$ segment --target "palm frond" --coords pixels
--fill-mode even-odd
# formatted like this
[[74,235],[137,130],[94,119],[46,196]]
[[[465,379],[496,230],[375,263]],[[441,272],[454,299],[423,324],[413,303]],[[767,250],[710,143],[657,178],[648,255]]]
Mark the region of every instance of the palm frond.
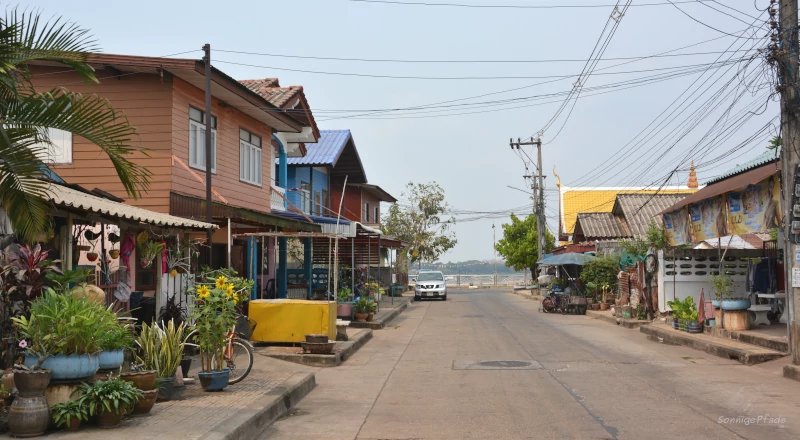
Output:
[[61,129],[82,137],[97,145],[109,156],[126,191],[132,197],[137,198],[148,189],[151,173],[146,169],[135,164],[128,158],[138,151],[146,155],[147,148],[132,144],[137,135],[135,128],[129,124],[127,117],[120,112],[115,111],[107,100],[94,95],[84,95],[58,88],[45,93],[33,95],[25,98],[7,103],[5,110],[5,123],[10,126],[27,128],[44,127]]
[[37,155],[43,152],[45,139],[41,138],[39,129],[27,127],[16,127],[0,126],[0,203],[11,221],[15,231],[26,240],[33,240],[38,233],[45,231],[49,225],[47,194],[48,183],[43,180],[45,166]]

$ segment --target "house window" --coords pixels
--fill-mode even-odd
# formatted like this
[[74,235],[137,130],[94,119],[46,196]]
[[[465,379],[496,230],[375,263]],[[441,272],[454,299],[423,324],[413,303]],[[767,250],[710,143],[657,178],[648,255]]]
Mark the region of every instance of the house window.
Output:
[[321,215],[321,193],[316,191],[315,196],[315,207],[316,215],[319,216]]
[[50,140],[50,144],[38,144],[33,147],[40,149],[38,156],[43,162],[51,164],[72,164],[73,138],[72,133],[62,130],[49,127],[48,132]]
[[[138,291],[148,291],[156,289],[156,280],[161,268],[154,260],[149,268],[142,268],[139,260],[137,257],[136,265],[134,289]],[[159,272],[156,271],[156,266],[158,266]]]
[[262,182],[262,160],[261,137],[251,133],[245,129],[240,129],[240,180],[244,182],[256,185],[261,186]]
[[301,191],[301,208],[304,213],[311,213],[311,198],[310,193],[311,187],[309,183],[301,181],[300,189]]
[[365,203],[364,207],[364,211],[362,216],[365,223],[369,223],[370,219],[369,221],[370,208],[369,203]]
[[[203,170],[205,170],[206,155],[205,144],[205,113],[202,111],[190,106],[189,113],[190,118],[189,125],[189,163],[191,167]],[[217,118],[212,115],[211,120],[212,131],[211,136],[212,140],[211,161],[211,171],[216,174],[216,167],[217,163],[216,156],[217,145],[216,138]]]
[[322,192],[322,206],[323,216],[329,216],[330,214],[330,210],[329,195],[328,190],[323,189]]
[[373,222],[377,224],[378,222],[379,224],[379,206],[375,206],[374,209]]

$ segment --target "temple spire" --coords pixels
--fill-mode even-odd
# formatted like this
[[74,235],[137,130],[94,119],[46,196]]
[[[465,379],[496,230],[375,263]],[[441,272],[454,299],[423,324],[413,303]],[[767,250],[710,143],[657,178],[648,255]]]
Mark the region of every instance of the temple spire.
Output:
[[692,161],[690,168],[689,178],[687,184],[688,188],[693,189],[697,189],[699,186],[695,169],[694,162]]

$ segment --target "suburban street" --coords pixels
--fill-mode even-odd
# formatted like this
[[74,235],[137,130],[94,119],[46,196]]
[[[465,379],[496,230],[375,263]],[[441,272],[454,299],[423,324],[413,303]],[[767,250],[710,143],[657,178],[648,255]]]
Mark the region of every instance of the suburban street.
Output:
[[[749,367],[697,351],[648,340],[642,333],[583,316],[567,316],[539,313],[539,302],[499,290],[450,291],[448,300],[415,302],[385,329],[375,331],[373,339],[340,367],[317,371],[317,387],[292,411],[265,431],[264,439],[627,439],[681,438],[690,439],[800,439],[800,384],[780,377],[784,360]],[[765,419],[752,423],[733,420],[736,416],[782,418],[782,423],[770,423]],[[506,361],[481,365],[488,361]]]

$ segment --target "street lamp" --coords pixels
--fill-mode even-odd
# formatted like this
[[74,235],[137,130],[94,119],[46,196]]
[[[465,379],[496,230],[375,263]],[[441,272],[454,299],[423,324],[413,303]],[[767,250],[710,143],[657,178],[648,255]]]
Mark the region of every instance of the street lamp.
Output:
[[494,260],[493,259],[494,266],[494,284],[496,287],[497,283],[497,264],[496,237],[496,233],[495,226],[494,222],[492,226],[493,232],[493,238]]

